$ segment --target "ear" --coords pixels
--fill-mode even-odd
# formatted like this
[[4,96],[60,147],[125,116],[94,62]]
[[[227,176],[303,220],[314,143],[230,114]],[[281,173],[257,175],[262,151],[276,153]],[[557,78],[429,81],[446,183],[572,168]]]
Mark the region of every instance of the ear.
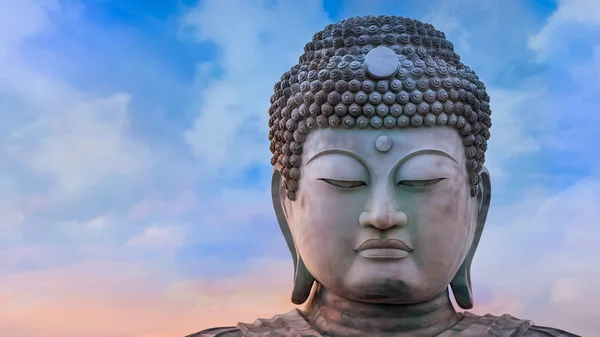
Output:
[[292,291],[291,301],[297,305],[303,304],[309,297],[315,280],[307,269],[298,253],[297,253],[292,234],[286,217],[287,213],[285,207],[285,189],[282,183],[282,179],[280,171],[276,168],[273,173],[272,177],[271,186],[272,202],[280,228],[285,239],[294,262],[294,285]]
[[476,227],[472,244],[462,264],[450,285],[457,303],[463,309],[469,309],[473,308],[473,302],[472,287],[470,273],[471,264],[479,243],[485,224],[491,201],[491,183],[490,174],[485,166],[481,170],[480,177],[481,175],[480,190],[477,196],[479,204]]
[[474,240],[469,253],[472,258],[479,243],[484,227],[487,217],[489,209],[491,202],[491,178],[489,172],[485,166],[483,166],[481,172],[480,171],[481,180],[480,184],[481,190],[478,196],[479,205],[477,221],[477,226],[474,238]]
[[279,225],[293,259],[295,269],[298,261],[296,249],[290,229],[288,224],[284,207],[284,201],[285,195],[282,183],[282,179],[280,171],[276,168],[273,172],[271,183],[271,187],[272,201],[276,216]]

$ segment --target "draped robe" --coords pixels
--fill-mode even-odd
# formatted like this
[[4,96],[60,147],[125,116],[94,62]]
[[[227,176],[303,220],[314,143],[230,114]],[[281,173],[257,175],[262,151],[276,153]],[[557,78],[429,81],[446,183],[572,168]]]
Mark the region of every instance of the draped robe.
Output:
[[[582,337],[571,333],[557,329],[539,326],[528,320],[519,319],[507,314],[500,316],[486,315],[480,316],[467,312],[458,314],[462,316],[458,323],[436,337]],[[312,328],[297,308],[285,314],[277,315],[270,319],[257,319],[253,324],[239,323],[234,327],[223,327],[207,329],[185,337],[272,337],[280,336],[285,337],[327,337]]]

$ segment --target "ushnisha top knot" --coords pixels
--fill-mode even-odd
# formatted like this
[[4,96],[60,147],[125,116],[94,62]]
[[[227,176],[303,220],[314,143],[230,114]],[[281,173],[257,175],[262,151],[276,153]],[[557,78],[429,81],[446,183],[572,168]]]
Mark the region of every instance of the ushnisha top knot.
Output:
[[[389,78],[395,74],[399,66],[399,60],[397,55],[391,48],[380,46],[369,51],[365,58],[364,67],[367,74],[374,78],[379,79]],[[387,82],[381,82],[381,85],[385,86]]]
[[271,163],[281,170],[289,200],[294,200],[300,176],[302,145],[308,133],[317,128],[386,128],[429,127],[444,125],[455,127],[463,138],[472,196],[477,195],[480,178],[479,173],[484,162],[491,124],[489,98],[484,85],[469,67],[461,63],[452,43],[445,39],[445,34],[429,24],[407,18],[392,16],[366,16],[346,19],[327,27],[314,35],[313,40],[304,47],[305,52],[299,59],[299,63],[283,74],[280,81],[275,85],[269,112]]

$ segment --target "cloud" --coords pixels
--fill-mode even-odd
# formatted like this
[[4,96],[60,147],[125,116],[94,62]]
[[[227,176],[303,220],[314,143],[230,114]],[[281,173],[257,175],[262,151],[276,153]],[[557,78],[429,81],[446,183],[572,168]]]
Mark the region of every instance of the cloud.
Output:
[[0,236],[0,246],[2,246],[2,243],[20,241],[20,234],[27,219],[25,213],[18,208],[15,204],[11,203],[0,204],[0,231],[2,232],[2,236]]
[[539,60],[543,60],[548,61],[550,56],[562,50],[564,52],[569,41],[574,38],[572,31],[578,28],[572,26],[596,26],[600,25],[600,5],[597,1],[591,0],[559,0],[557,10],[549,16],[545,24],[536,34],[531,36],[529,40],[529,48],[536,52]]
[[52,10],[56,10],[58,6],[58,2],[54,0],[42,1],[28,0],[25,0],[14,3],[6,1],[0,1],[0,58],[7,55],[12,49],[22,41],[37,34],[47,27],[50,23],[48,12]]
[[563,303],[576,302],[581,299],[584,292],[581,291],[581,282],[575,278],[566,277],[568,278],[562,278],[555,281],[551,289],[550,296],[550,301],[553,303],[561,304]]
[[[273,208],[271,202],[271,195],[270,187],[259,190],[229,189],[224,188],[220,193],[205,205],[200,206],[202,214],[211,215],[224,219],[226,224],[233,225],[240,222],[258,218],[263,220],[271,218],[274,214]],[[235,213],[230,211],[235,209]]]
[[546,66],[548,70],[537,82],[545,88],[545,96],[540,98],[544,103],[542,113],[538,114],[539,125],[553,132],[544,130],[538,137],[552,149],[564,156],[574,155],[579,158],[578,162],[584,167],[595,167],[599,165],[597,147],[591,146],[597,138],[595,131],[600,125],[600,119],[593,108],[600,102],[600,86],[598,82],[600,78],[600,60],[598,56],[598,39],[600,39],[600,8],[595,1],[575,0],[577,1],[560,1],[556,10],[529,40],[529,46],[535,53],[536,61]]
[[229,1],[204,1],[185,16],[183,24],[199,42],[208,42],[214,44],[219,56],[210,66],[221,75],[217,79],[197,78],[198,82],[209,81],[199,98],[201,108],[192,128],[185,132],[185,137],[194,154],[205,163],[206,174],[229,172],[240,172],[254,165],[268,163],[270,159],[267,134],[268,107],[273,85],[283,73],[296,63],[298,57],[316,30],[322,29],[329,22],[319,0],[305,1],[301,6],[285,1]]
[[520,155],[538,151],[541,148],[539,142],[525,131],[526,126],[521,119],[519,115],[524,114],[529,106],[528,102],[537,99],[534,94],[517,90],[501,89],[489,89],[488,91],[491,97],[493,97],[494,108],[493,112],[494,116],[494,127],[499,131],[494,133],[494,139],[490,148],[490,157],[494,157],[497,160],[503,160]]
[[529,102],[535,99],[535,94],[521,90],[496,88],[488,88],[488,93],[492,97],[491,104],[493,116],[493,126],[491,130],[492,136],[489,143],[487,152],[485,165],[493,176],[495,183],[503,181],[509,177],[507,170],[507,160],[517,157],[534,153],[540,150],[541,145],[534,137],[527,132],[527,126],[521,117],[522,115],[527,113],[530,106]]
[[[148,179],[154,164],[153,154],[133,128],[136,121],[131,119],[132,103],[136,99],[130,94],[112,87],[108,90],[93,89],[75,84],[57,68],[53,68],[41,38],[48,38],[58,44],[62,43],[60,32],[78,13],[74,2],[42,1],[24,1],[14,2],[0,1],[0,137],[0,154],[3,158],[0,174],[0,228],[3,234],[0,240],[0,254],[8,259],[0,263],[0,277],[5,273],[58,267],[99,257],[127,256],[120,248],[127,240],[143,234],[146,229],[133,226],[124,219],[119,208],[128,208],[122,204],[125,198],[135,199],[136,188]],[[139,244],[152,241],[142,236],[132,241]],[[65,51],[60,57],[68,57],[69,52]],[[42,58],[49,63],[42,67]],[[176,242],[174,233],[169,239]],[[106,194],[105,189],[114,191]]]
[[159,217],[166,217],[175,218],[196,211],[199,201],[194,190],[188,189],[183,191],[178,195],[174,197],[163,194],[158,192],[145,197],[128,211],[128,218],[134,221],[139,221]]
[[51,174],[56,180],[56,184],[65,189],[70,190],[100,183],[103,177],[114,175],[123,175],[132,178],[150,165],[151,155],[144,146],[133,141],[127,136],[128,126],[127,110],[129,99],[128,95],[118,94],[104,98],[87,100],[76,97],[57,97],[61,103],[48,105],[44,116],[35,122],[45,129],[37,131],[42,133],[46,131],[48,135],[39,141],[37,148],[33,152],[32,165],[34,170],[41,174]]
[[30,59],[26,53],[29,40],[38,34],[47,34],[64,18],[57,14],[64,10],[58,2],[40,1],[23,1],[13,6],[3,1],[4,10],[0,11],[11,19],[1,20],[3,25],[16,21],[9,29],[1,30],[0,43],[12,47],[0,63],[0,95],[3,99],[3,104],[0,108],[3,136],[0,152],[12,166],[12,172],[4,172],[17,181],[18,187],[32,183],[30,177],[23,174],[33,174],[36,181],[57,193],[73,191],[83,188],[97,185],[107,178],[118,177],[136,178],[152,165],[152,155],[144,145],[133,138],[130,127],[129,112],[131,96],[124,92],[94,93],[83,91],[71,85],[55,73],[40,70],[37,59]]
[[[93,260],[70,267],[0,276],[0,323],[2,335],[35,337],[50,336],[74,337],[84,335],[92,337],[110,337],[131,336],[148,337],[183,336],[210,327],[236,324],[238,319],[251,322],[257,317],[270,317],[277,313],[289,311],[293,308],[290,302],[291,263],[269,259],[251,261],[245,270],[240,270],[240,275],[230,279],[208,278],[189,280],[181,277],[167,266],[157,269],[155,265],[132,265],[127,262]],[[34,324],[30,317],[36,317]]]
[[179,225],[168,225],[166,226],[153,226],[145,228],[142,234],[132,237],[125,243],[124,247],[129,248],[135,248],[159,251],[164,254],[170,251],[179,249],[185,242],[185,232],[183,226]]
[[[273,315],[283,308],[293,308],[291,301],[291,286],[293,278],[293,263],[289,260],[283,260],[271,258],[261,258],[248,260],[236,276],[220,278],[207,277],[191,280],[182,280],[171,284],[166,293],[170,299],[180,302],[193,304],[195,311],[205,312],[210,307],[218,308],[223,307],[245,316],[247,320],[253,320],[267,313]],[[263,295],[276,301],[268,302],[262,299]],[[232,316],[227,324],[238,323],[230,321],[239,319]],[[204,321],[209,324],[215,324],[208,321]],[[205,325],[206,328],[212,325]]]
[[[524,196],[518,204],[496,207],[493,215],[489,220],[473,265],[473,278],[476,293],[479,284],[520,303],[519,309],[510,313],[519,317],[529,318],[542,325],[556,326],[584,335],[592,335],[599,329],[595,320],[584,320],[580,318],[593,316],[594,306],[599,300],[596,280],[600,278],[600,272],[595,266],[600,257],[600,252],[597,248],[596,239],[600,233],[596,221],[600,215],[597,206],[600,202],[600,179],[591,176],[560,192],[542,197],[538,195]],[[521,211],[524,206],[528,212]],[[573,310],[564,310],[570,306]]]
[[[40,77],[17,65],[12,71],[4,73],[3,82],[12,82],[10,87],[13,99],[19,99],[21,106],[5,105],[0,111],[0,116],[6,116],[11,110],[18,109],[29,119],[20,123],[11,123],[13,128],[5,142],[5,149],[12,156],[18,156],[23,164],[28,165],[36,174],[51,176],[57,189],[72,190],[97,184],[105,177],[112,175],[121,175],[132,177],[151,164],[151,156],[146,148],[129,137],[128,105],[130,99],[128,95],[119,93],[103,97],[93,97],[69,87],[58,80]],[[5,65],[6,68],[15,65]]]

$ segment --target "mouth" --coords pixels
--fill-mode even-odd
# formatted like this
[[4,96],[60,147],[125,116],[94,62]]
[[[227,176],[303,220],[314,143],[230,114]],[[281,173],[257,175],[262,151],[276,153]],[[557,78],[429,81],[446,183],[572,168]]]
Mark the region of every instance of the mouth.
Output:
[[414,249],[410,247],[402,241],[397,239],[390,239],[383,241],[376,239],[370,239],[361,244],[355,251],[363,257],[373,259],[400,259],[409,255]]

